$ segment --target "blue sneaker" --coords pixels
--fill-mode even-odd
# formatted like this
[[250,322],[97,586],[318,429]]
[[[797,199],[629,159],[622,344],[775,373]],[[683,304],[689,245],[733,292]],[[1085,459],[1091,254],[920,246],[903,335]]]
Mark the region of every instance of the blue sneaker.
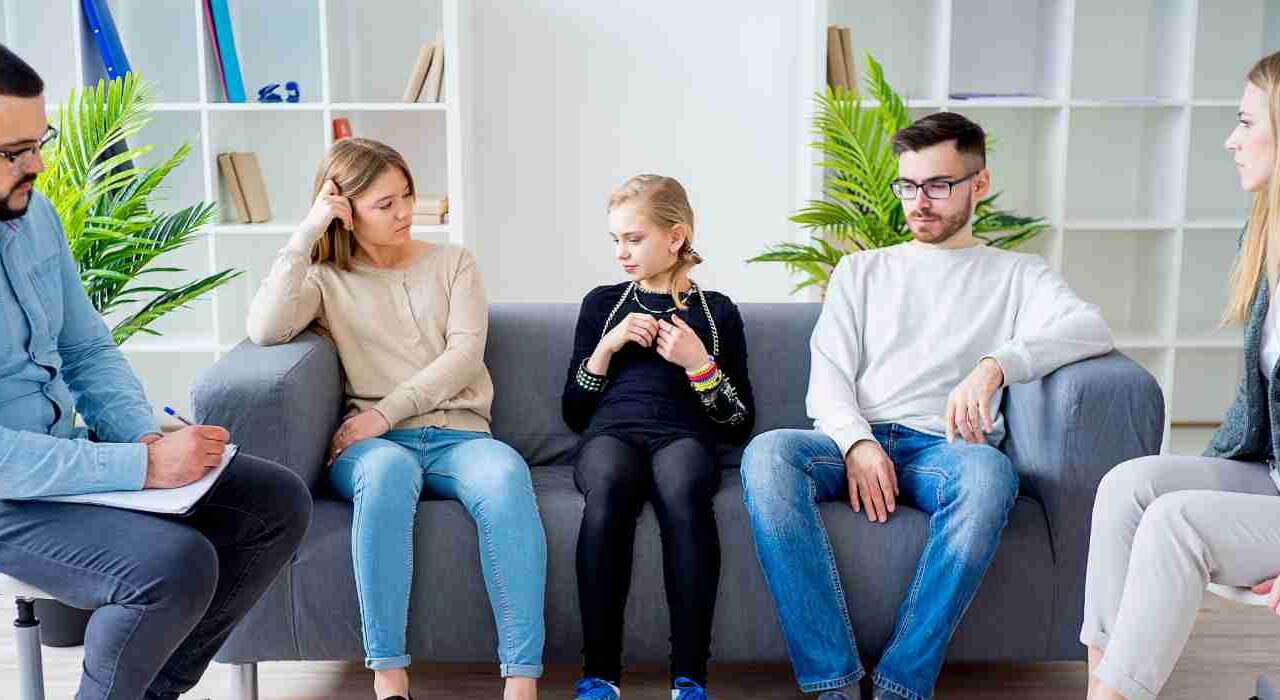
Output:
[[619,687],[600,678],[583,678],[576,683],[576,700],[620,700],[620,691]]
[[671,691],[672,700],[709,700],[709,697],[704,688],[687,677],[678,677],[675,681],[674,686]]

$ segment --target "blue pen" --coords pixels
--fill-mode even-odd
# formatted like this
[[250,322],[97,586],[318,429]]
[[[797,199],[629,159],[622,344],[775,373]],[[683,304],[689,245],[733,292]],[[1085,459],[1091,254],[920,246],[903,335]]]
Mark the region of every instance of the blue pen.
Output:
[[176,412],[174,409],[168,406],[164,406],[163,411],[167,414],[175,418],[188,426],[194,425],[194,423]]

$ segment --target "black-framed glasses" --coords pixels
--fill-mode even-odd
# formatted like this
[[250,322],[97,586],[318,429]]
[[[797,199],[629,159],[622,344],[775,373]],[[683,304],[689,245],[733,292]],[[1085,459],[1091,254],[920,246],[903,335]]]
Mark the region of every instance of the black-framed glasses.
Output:
[[892,191],[900,200],[911,201],[917,198],[919,190],[923,189],[926,197],[931,200],[944,200],[950,197],[955,186],[975,177],[980,171],[975,171],[964,177],[956,180],[930,180],[924,183],[919,183],[903,178],[894,181],[889,185]]
[[25,148],[10,150],[0,149],[0,156],[6,160],[11,164],[16,164],[22,159],[31,157],[37,153],[56,138],[58,134],[58,130],[50,124],[47,129],[40,139],[34,144]]

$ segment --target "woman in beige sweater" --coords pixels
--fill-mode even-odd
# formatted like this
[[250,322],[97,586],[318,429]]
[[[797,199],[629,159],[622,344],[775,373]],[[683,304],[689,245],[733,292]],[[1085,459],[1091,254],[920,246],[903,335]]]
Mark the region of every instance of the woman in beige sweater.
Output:
[[331,442],[329,479],[340,495],[353,501],[352,554],[361,610],[366,664],[372,670],[378,699],[408,697],[406,631],[412,571],[412,531],[416,506],[422,495],[459,500],[477,522],[483,574],[495,617],[506,700],[534,699],[545,635],[543,613],[547,549],[527,464],[514,449],[490,437],[489,424],[493,387],[483,359],[487,328],[487,303],[474,259],[463,247],[414,241],[409,235],[415,191],[409,168],[399,153],[385,145],[365,138],[336,142],[318,169],[312,210],[279,255],[250,306],[248,336],[261,346],[287,342],[314,321],[331,335],[346,374],[347,416]]

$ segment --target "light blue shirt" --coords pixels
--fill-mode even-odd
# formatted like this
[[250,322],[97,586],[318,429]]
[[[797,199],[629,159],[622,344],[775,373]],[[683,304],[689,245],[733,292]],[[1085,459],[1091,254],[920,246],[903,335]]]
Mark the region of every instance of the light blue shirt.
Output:
[[[146,478],[147,449],[137,441],[147,434],[160,432],[140,382],[113,341],[108,328],[87,297],[54,207],[44,196],[34,191],[27,214],[15,220],[0,223],[0,499],[20,499],[47,496],[141,489]],[[84,429],[73,426],[76,409],[96,440],[88,440]]]

